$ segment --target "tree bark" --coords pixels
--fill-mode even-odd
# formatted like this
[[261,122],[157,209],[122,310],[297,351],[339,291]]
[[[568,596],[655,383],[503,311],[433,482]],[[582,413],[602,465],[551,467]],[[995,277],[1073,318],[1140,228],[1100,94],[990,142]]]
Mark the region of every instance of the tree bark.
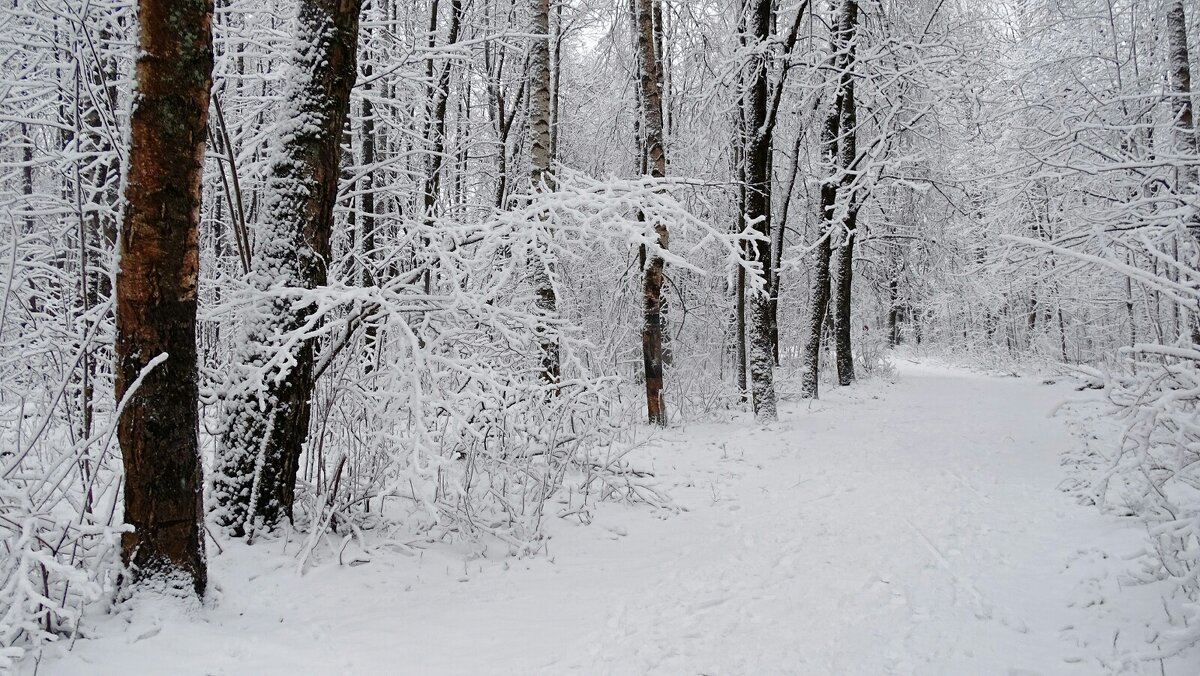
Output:
[[825,320],[830,298],[830,266],[832,254],[832,238],[848,223],[838,218],[839,192],[843,193],[842,207],[848,211],[851,206],[851,196],[845,193],[849,183],[848,171],[853,160],[854,149],[845,147],[854,130],[843,130],[842,126],[846,111],[848,98],[853,106],[853,81],[850,71],[853,64],[853,43],[857,20],[857,0],[842,0],[838,11],[833,38],[833,63],[839,78],[834,98],[822,129],[822,158],[828,174],[820,188],[820,216],[825,226],[820,233],[814,252],[814,264],[808,316],[808,335],[804,350],[801,395],[806,398],[818,398],[819,392],[820,353]]
[[[1194,123],[1187,27],[1183,0],[1174,0],[1169,7],[1167,14],[1168,60],[1168,77],[1173,96],[1172,103],[1178,150],[1182,156],[1190,156],[1192,163],[1200,151],[1200,142],[1197,138]],[[1177,164],[1179,191],[1183,193],[1194,193],[1200,190],[1200,171],[1193,165],[1188,165],[1189,157],[1178,157]],[[1200,248],[1200,212],[1193,212],[1187,222],[1186,227],[1196,247]],[[1191,337],[1194,343],[1200,343],[1200,315],[1193,313],[1189,320]]]
[[[549,0],[533,0],[533,16],[531,54],[531,82],[529,110],[529,122],[531,138],[531,190],[536,193],[550,186],[553,181],[551,166],[551,84],[549,18]],[[531,277],[537,298],[537,307],[548,319],[556,312],[557,298],[551,277],[549,257],[544,253],[531,262]],[[540,347],[542,376],[548,383],[558,383],[560,376],[560,362],[559,347],[556,340],[544,335]],[[539,232],[536,246],[543,247],[540,243],[545,233]],[[541,220],[533,225],[541,232]]]
[[[661,42],[654,19],[655,15],[661,17],[660,0],[635,0],[637,14],[643,141],[650,177],[663,178],[666,174],[666,157],[663,141],[662,91],[663,75],[661,56],[657,49]],[[643,282],[643,316],[642,341],[648,419],[651,424],[667,425],[667,414],[663,392],[664,380],[663,357],[663,302],[664,262],[661,256],[651,254],[646,257]],[[653,224],[659,248],[666,249],[669,243],[669,235],[666,224],[658,222]]]
[[833,172],[836,162],[840,117],[837,110],[840,106],[840,100],[835,100],[822,129],[822,154],[830,174],[822,183],[819,196],[820,217],[825,227],[818,231],[819,241],[814,245],[812,276],[807,326],[807,336],[802,359],[802,373],[801,394],[803,398],[819,398],[820,355],[823,329],[830,296],[830,270],[832,226],[835,216],[837,193],[837,183]]
[[846,219],[847,231],[838,252],[837,281],[834,308],[836,360],[839,386],[848,386],[856,379],[855,373],[852,346],[852,328],[851,321],[853,274],[853,256],[856,233],[857,210],[852,210]]
[[[747,356],[753,410],[757,420],[770,421],[777,418],[776,395],[773,380],[775,359],[772,346],[769,269],[773,260],[771,253],[771,174],[772,134],[767,124],[769,99],[767,64],[765,58],[755,61],[745,99],[745,134],[747,149],[745,155],[745,217],[759,236],[753,246],[754,259],[760,263],[758,286],[754,290],[747,289]],[[758,44],[765,44],[770,38],[772,0],[754,0],[748,8],[747,27]]]
[[[1187,30],[1183,0],[1173,0],[1167,14],[1168,60],[1168,77],[1172,94],[1171,100],[1178,150],[1181,154],[1195,156],[1199,150],[1195,134]],[[1185,164],[1183,156],[1178,159],[1180,189],[1185,191],[1193,188],[1197,182],[1196,169]],[[1200,216],[1194,216],[1187,225],[1194,238],[1200,239]]]
[[[211,24],[213,0],[139,0],[139,52],[136,69],[137,97],[132,115],[125,213],[119,238],[120,266],[116,280],[116,400],[129,399],[118,417],[118,437],[125,468],[125,519],[135,530],[122,534],[122,558],[135,582],[160,575],[203,596],[207,581],[203,535],[203,479],[198,434],[198,378],[195,337],[199,262],[198,232],[213,57]],[[150,362],[164,356],[166,360],[149,369]]]
[[[424,216],[427,222],[436,216],[437,204],[441,189],[441,178],[445,161],[445,138],[451,68],[448,61],[442,68],[435,83],[429,93],[430,113],[426,128],[426,139],[431,145],[427,158],[428,164],[423,193],[424,203]],[[453,45],[458,42],[463,10],[462,0],[451,0],[451,18],[446,45]],[[429,47],[433,47],[437,28],[438,2],[434,0],[431,10]],[[433,76],[433,61],[432,56],[427,62],[427,76],[432,82]]]
[[[311,290],[326,284],[335,203],[337,195],[342,134],[349,107],[350,92],[356,77],[356,56],[361,0],[303,0],[300,6],[298,28],[279,144],[275,151],[268,182],[262,251],[256,257],[250,279],[262,293],[277,285],[296,290]],[[238,389],[230,393],[223,447],[218,456],[215,489],[219,504],[218,521],[235,535],[248,534],[259,518],[267,528],[292,515],[298,461],[307,440],[313,390],[315,340],[310,337],[287,343],[288,336],[303,328],[312,316],[312,306],[295,309],[293,297],[277,297],[265,301],[247,318],[246,335],[240,347],[234,379]]]
[[843,241],[838,251],[837,284],[834,296],[835,359],[840,386],[849,386],[855,379],[852,345],[852,328],[851,323],[853,272],[853,257],[858,215],[858,198],[855,183],[856,173],[853,169],[857,153],[856,133],[857,129],[857,116],[854,80],[847,78],[843,93],[838,152],[843,173],[840,187],[842,208],[847,210],[843,226]]
[[780,219],[774,226],[772,233],[772,250],[770,310],[773,355],[776,366],[780,366],[780,355],[778,310],[782,286],[782,271],[780,267],[791,203],[799,173],[801,145],[805,134],[801,130],[797,134],[792,150],[792,162],[780,212]]
[[[893,272],[893,277],[888,280],[888,293],[889,303],[887,316],[888,342],[888,346],[893,348],[900,344],[899,322],[898,320],[899,310],[898,304],[899,290],[898,272]],[[985,319],[985,327],[989,325],[989,321]]]

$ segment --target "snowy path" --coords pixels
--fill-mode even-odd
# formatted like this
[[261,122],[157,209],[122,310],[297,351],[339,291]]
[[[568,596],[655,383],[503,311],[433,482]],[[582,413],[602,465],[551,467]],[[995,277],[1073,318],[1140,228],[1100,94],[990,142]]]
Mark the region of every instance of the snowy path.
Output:
[[703,425],[668,431],[654,452],[653,468],[687,512],[658,516],[641,507],[607,506],[590,527],[557,523],[549,559],[463,561],[452,552],[426,552],[421,559],[375,555],[370,564],[354,567],[322,566],[299,578],[292,555],[239,547],[216,560],[213,573],[224,589],[219,606],[186,619],[165,609],[161,617],[109,620],[70,654],[43,661],[40,673],[131,674],[403,673],[822,674],[1098,674],[1110,670],[1101,663],[1113,651],[1113,629],[1128,630],[1141,609],[1112,602],[1116,584],[1097,547],[1135,547],[1136,537],[1056,488],[1066,476],[1059,453],[1077,441],[1047,412],[1071,390],[1030,379],[1000,378],[908,365],[893,385],[867,383],[808,406],[785,406],[781,421],[765,431],[735,424]]

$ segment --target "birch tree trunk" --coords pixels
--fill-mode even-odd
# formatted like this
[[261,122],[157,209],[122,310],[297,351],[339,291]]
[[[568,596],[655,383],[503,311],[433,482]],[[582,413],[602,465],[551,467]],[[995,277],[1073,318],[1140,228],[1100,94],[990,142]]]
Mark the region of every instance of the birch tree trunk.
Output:
[[198,231],[213,58],[211,25],[213,0],[139,0],[139,54],[136,68],[137,94],[132,116],[124,219],[119,238],[120,266],[116,279],[116,400],[129,398],[118,419],[118,437],[125,469],[125,519],[135,530],[122,534],[122,556],[135,581],[162,576],[203,596],[207,580],[203,535],[203,480],[198,434],[198,375],[196,357],[197,280],[199,269]]
[[[1194,123],[1188,40],[1183,0],[1173,0],[1167,14],[1168,60],[1168,77],[1172,95],[1171,101],[1177,140],[1177,148],[1181,155],[1195,156],[1200,149],[1197,145]],[[1196,169],[1185,164],[1185,157],[1180,157],[1177,164],[1180,175],[1179,185],[1182,192],[1194,189],[1197,183]],[[1200,239],[1200,215],[1190,221],[1188,226],[1194,238]]]
[[[341,140],[356,72],[356,56],[361,0],[305,0],[300,4],[298,27],[281,126],[268,184],[261,250],[256,256],[250,279],[264,295],[272,286],[308,291],[326,284],[333,216],[340,173]],[[215,484],[219,522],[237,536],[250,533],[259,519],[267,528],[292,515],[298,461],[307,440],[313,390],[315,338],[294,335],[304,330],[314,313],[311,304],[297,308],[292,294],[261,299],[248,316],[226,409],[227,426],[217,461]]]
[[[662,91],[663,83],[662,60],[657,48],[662,43],[653,17],[662,11],[656,7],[661,0],[636,0],[642,110],[643,150],[648,162],[650,177],[663,178],[666,174],[666,157],[663,142]],[[648,419],[651,424],[664,425],[668,422],[663,390],[664,383],[663,360],[663,296],[664,262],[661,256],[649,255],[644,265],[643,292],[643,316],[642,343]],[[657,221],[654,225],[659,247],[666,249],[669,243],[669,234],[666,224]]]
[[[1172,107],[1175,127],[1176,147],[1180,157],[1176,159],[1179,175],[1177,181],[1179,194],[1195,197],[1200,190],[1200,171],[1193,165],[1189,165],[1200,153],[1200,144],[1197,139],[1194,124],[1187,28],[1183,0],[1174,0],[1169,7],[1167,15],[1168,59],[1168,77],[1172,95]],[[1194,211],[1185,225],[1191,236],[1193,246],[1200,248],[1200,211]],[[1193,314],[1190,318],[1189,327],[1193,343],[1200,343],[1200,315]]]
[[[551,169],[551,70],[550,65],[549,0],[533,0],[533,23],[531,31],[534,35],[531,46],[531,83],[529,109],[529,123],[531,139],[531,191],[538,192],[549,186],[553,180]],[[557,298],[551,277],[552,271],[547,254],[531,261],[530,274],[537,298],[537,308],[548,317],[556,312]],[[551,383],[558,382],[560,375],[559,348],[556,341],[544,335],[541,344],[542,378]],[[533,225],[539,230],[537,237],[539,241],[544,235],[540,221]]]

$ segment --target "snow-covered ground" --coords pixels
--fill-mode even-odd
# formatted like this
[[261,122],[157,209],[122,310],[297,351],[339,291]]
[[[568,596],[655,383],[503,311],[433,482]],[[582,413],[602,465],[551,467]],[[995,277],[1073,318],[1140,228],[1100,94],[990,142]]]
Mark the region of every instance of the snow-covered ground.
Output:
[[606,504],[588,526],[565,518],[552,525],[548,556],[510,559],[498,551],[468,560],[461,547],[427,545],[416,554],[348,549],[341,565],[331,556],[299,575],[294,542],[232,543],[211,564],[219,594],[212,608],[184,610],[158,600],[88,622],[90,638],[45,650],[38,674],[529,674],[534,673],[1087,675],[1119,672],[1192,676],[1200,672],[1195,652],[1159,664],[1125,660],[1155,638],[1165,620],[1157,589],[1124,583],[1125,558],[1145,545],[1138,527],[1082,504],[1065,488],[1073,485],[1071,455],[1083,444],[1052,411],[1063,398],[1080,396],[1066,384],[1047,385],[1037,378],[1001,378],[900,360],[896,383],[870,382],[845,390],[829,388],[820,402],[784,405],[780,422],[762,430],[745,421],[671,428],[638,452],[681,511]]

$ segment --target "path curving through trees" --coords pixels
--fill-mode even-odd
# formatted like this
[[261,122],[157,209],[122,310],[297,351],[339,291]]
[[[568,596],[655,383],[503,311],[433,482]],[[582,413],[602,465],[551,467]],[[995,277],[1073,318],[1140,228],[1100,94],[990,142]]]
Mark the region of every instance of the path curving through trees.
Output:
[[[215,607],[186,614],[143,604],[130,624],[120,615],[89,623],[94,639],[78,641],[73,651],[43,662],[41,673],[146,674],[167,663],[179,674],[306,673],[915,674],[1069,675],[1120,672],[1122,653],[1144,646],[1154,608],[1153,590],[1122,588],[1120,555],[1139,547],[1139,532],[1059,489],[1069,475],[1063,455],[1081,444],[1051,412],[1062,399],[1078,395],[1068,386],[1029,378],[997,377],[902,361],[894,383],[873,380],[831,392],[819,402],[784,404],[779,422],[759,429],[745,420],[668,429],[641,456],[682,510],[670,514],[636,506],[604,505],[589,526],[560,520],[553,527],[548,556],[522,560],[495,555],[464,562],[462,550],[429,547],[413,557],[376,551],[361,566],[322,562],[302,576],[290,573],[296,559],[277,542],[248,547],[237,541],[213,561],[214,581],[223,588]],[[1124,662],[1125,673],[1158,673],[1159,664]]]

